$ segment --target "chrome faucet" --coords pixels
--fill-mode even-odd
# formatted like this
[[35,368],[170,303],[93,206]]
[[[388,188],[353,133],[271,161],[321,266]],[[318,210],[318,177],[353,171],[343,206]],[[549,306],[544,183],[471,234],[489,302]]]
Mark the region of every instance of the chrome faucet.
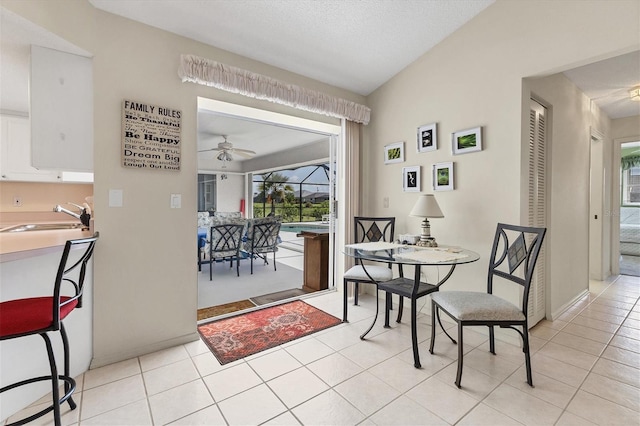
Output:
[[53,211],[56,212],[61,212],[71,216],[81,221],[84,226],[89,226],[89,222],[91,217],[91,211],[89,207],[86,203],[82,206],[69,202],[67,204],[73,205],[81,211],[80,215],[64,208],[60,205],[54,206]]

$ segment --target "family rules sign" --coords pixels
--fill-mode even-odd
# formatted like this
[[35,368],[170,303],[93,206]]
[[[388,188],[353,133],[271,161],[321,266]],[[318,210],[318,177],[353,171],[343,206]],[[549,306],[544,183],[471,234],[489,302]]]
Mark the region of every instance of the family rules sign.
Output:
[[127,167],[154,170],[162,170],[179,171],[181,155],[181,111],[168,108],[130,100],[123,100],[122,105],[122,166]]

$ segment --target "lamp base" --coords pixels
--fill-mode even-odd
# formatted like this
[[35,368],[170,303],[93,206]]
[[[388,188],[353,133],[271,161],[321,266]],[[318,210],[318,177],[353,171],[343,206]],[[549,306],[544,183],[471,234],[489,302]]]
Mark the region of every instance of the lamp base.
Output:
[[421,237],[421,240],[416,243],[416,246],[427,247],[438,247],[438,245],[434,237],[429,237],[423,240]]

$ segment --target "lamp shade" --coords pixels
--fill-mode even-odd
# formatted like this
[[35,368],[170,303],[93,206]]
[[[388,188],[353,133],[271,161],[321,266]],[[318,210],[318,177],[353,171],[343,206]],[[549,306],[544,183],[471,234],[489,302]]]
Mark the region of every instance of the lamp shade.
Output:
[[411,216],[423,217],[432,218],[443,218],[444,216],[433,194],[422,194],[417,200],[410,213]]

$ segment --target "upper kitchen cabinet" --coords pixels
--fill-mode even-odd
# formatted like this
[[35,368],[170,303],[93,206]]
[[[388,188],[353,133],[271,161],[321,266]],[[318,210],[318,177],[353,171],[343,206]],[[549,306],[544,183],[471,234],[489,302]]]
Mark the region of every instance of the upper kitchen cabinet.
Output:
[[92,62],[90,58],[33,45],[31,51],[30,113],[31,129],[32,165],[39,169],[91,172],[93,168],[93,91]]
[[0,113],[2,117],[0,176],[5,180],[44,181],[92,181],[93,159],[93,83],[91,54],[83,49],[6,9],[0,6]]
[[55,171],[45,170],[38,170],[31,165],[30,123],[28,117],[13,115],[0,115],[0,175],[2,180],[17,181],[48,182],[61,182],[62,178],[61,173]]

